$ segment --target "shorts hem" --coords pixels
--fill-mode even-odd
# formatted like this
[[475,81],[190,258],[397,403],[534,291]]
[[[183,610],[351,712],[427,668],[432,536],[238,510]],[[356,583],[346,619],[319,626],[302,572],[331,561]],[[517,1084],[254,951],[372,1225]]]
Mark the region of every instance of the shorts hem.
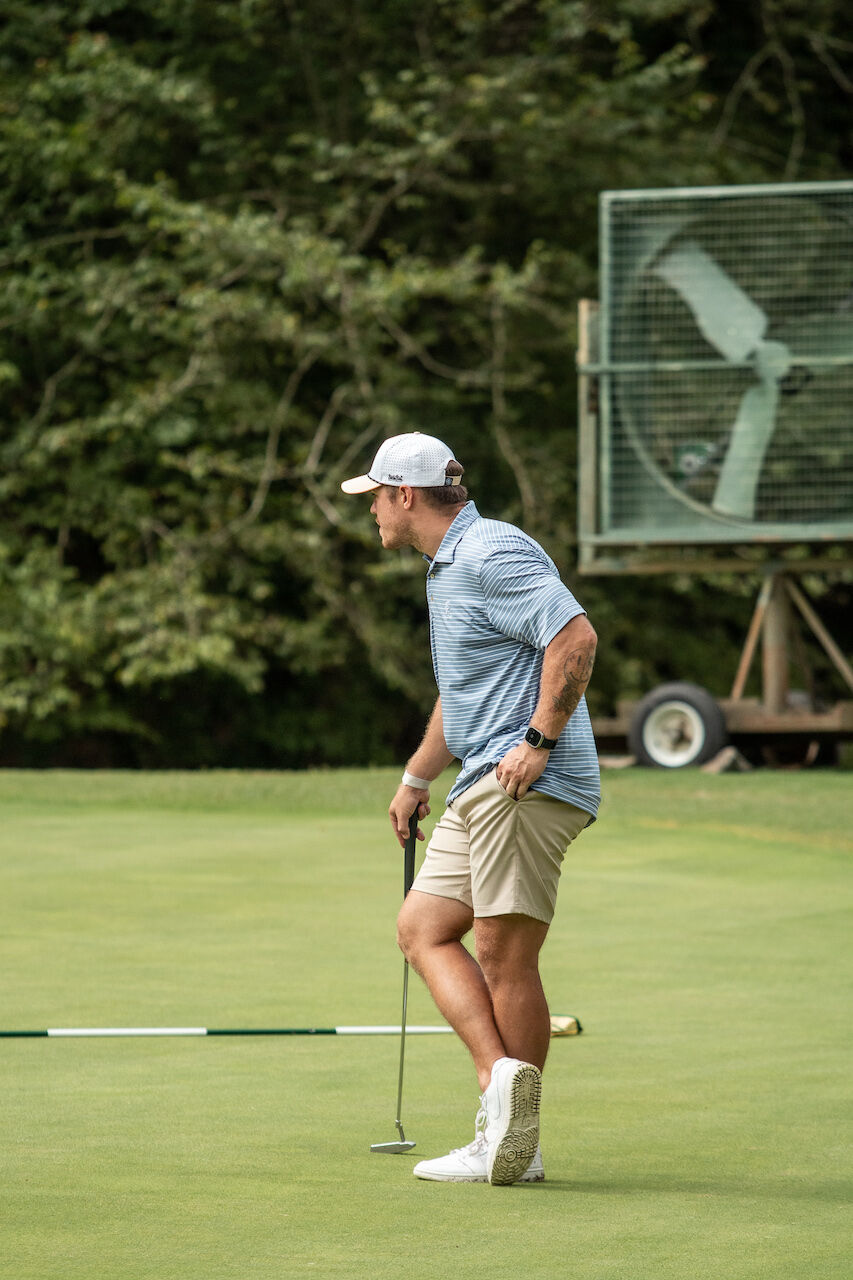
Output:
[[489,918],[511,915],[522,915],[548,925],[552,924],[555,908],[546,915],[541,908],[524,907],[520,905],[509,908],[504,904],[492,904],[490,905],[480,905],[473,908],[474,919]]
[[412,890],[431,896],[441,897],[440,898],[458,903],[473,913],[473,904],[469,902],[464,898],[450,891],[444,891],[436,887],[427,887],[418,883],[416,878],[412,885]]

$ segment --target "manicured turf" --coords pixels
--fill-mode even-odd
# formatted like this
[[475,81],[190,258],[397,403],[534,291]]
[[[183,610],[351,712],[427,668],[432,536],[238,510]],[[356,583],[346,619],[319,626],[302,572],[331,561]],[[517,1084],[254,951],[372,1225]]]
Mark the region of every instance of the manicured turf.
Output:
[[[668,774],[631,771],[606,774],[603,816],[570,853],[543,965],[552,1011],[578,1013],[586,1033],[552,1043],[542,1108],[546,1184],[508,1188],[422,1184],[410,1176],[413,1162],[469,1141],[478,1098],[465,1053],[453,1037],[413,1038],[408,1045],[403,1121],[418,1148],[409,1156],[372,1156],[369,1145],[395,1138],[397,1039],[0,1040],[2,1233],[0,1274],[19,1280],[335,1277],[557,1277],[585,1280],[848,1280],[850,1265],[847,1099],[849,1095],[849,908],[853,779],[849,773]],[[3,1028],[85,1025],[251,1026],[393,1022],[399,1015],[402,969],[392,926],[402,887],[402,856],[383,817],[396,773],[352,772],[297,775],[0,774],[0,961]],[[417,979],[410,986],[410,1021],[437,1021]]]

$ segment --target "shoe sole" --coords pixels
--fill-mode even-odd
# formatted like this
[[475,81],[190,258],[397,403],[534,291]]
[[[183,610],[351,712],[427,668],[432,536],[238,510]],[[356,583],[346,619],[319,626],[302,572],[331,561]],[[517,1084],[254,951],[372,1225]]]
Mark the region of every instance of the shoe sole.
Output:
[[[415,1173],[415,1177],[421,1180],[461,1183],[487,1183],[488,1179],[485,1175],[481,1176],[449,1175],[438,1175],[430,1173]],[[523,1183],[533,1183],[544,1182],[545,1178],[544,1172],[531,1173],[526,1172],[515,1181]]]
[[494,1156],[490,1156],[488,1179],[492,1185],[509,1185],[522,1179],[535,1156],[539,1141],[539,1109],[541,1097],[541,1072],[531,1064],[524,1064],[515,1071],[511,1086],[509,1114],[505,1131],[495,1146]]

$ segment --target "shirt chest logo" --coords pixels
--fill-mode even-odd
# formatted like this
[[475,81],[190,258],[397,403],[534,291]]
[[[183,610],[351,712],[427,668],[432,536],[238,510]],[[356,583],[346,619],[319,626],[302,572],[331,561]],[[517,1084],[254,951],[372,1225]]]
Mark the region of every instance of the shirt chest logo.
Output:
[[452,615],[452,607],[450,599],[436,602],[434,594],[430,591],[429,596],[429,600],[431,612],[434,618],[448,620]]

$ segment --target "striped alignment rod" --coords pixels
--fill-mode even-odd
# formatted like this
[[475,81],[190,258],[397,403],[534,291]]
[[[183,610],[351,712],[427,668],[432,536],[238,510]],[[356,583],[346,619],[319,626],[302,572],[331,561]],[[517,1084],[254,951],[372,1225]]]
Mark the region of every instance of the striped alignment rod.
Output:
[[[140,1037],[191,1036],[301,1036],[360,1035],[399,1035],[402,1029],[399,1025],[351,1026],[291,1028],[210,1028],[196,1027],[114,1028],[58,1028],[35,1030],[0,1030],[0,1038]],[[551,1037],[580,1034],[582,1028],[578,1020],[570,1015],[551,1015]],[[406,1027],[407,1035],[453,1034],[449,1026],[416,1026]]]
[[[20,1038],[123,1037],[190,1036],[269,1036],[400,1035],[401,1029],[399,1025],[378,1025],[374,1026],[354,1026],[287,1028],[205,1028],[201,1027],[107,1028],[55,1028],[40,1030],[0,1030],[0,1038]],[[447,1026],[409,1026],[406,1034],[452,1034],[452,1029]]]

